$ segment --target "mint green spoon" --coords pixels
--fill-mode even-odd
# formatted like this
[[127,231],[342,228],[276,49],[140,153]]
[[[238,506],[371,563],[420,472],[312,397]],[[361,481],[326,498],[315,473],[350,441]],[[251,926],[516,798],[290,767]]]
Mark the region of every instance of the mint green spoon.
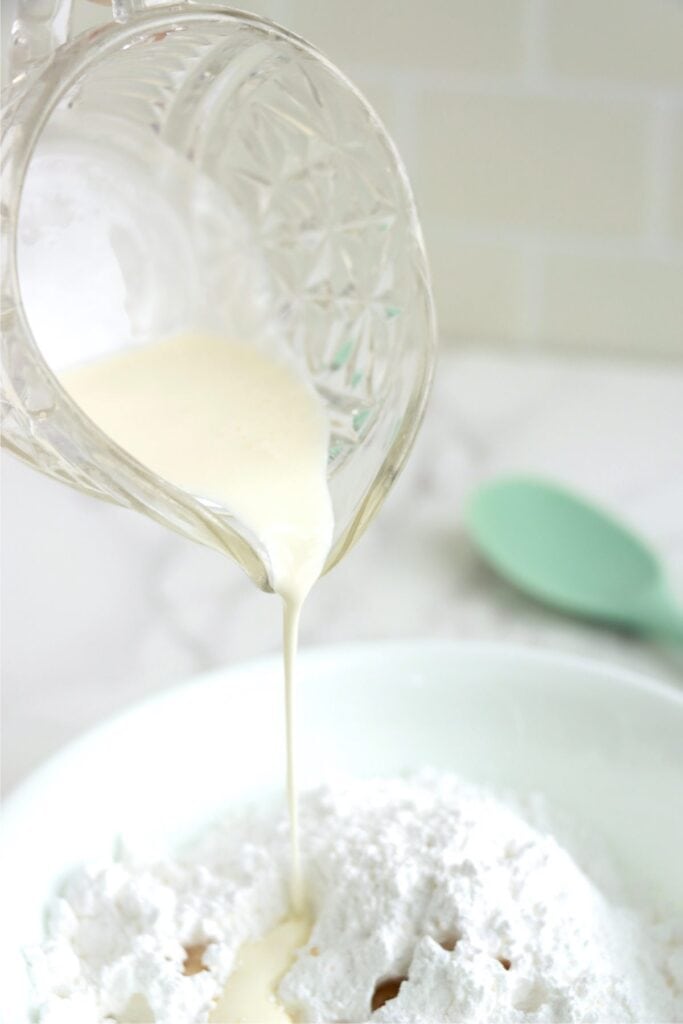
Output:
[[609,624],[651,633],[683,641],[683,612],[678,608],[669,592],[662,569],[656,557],[641,540],[608,514],[561,487],[534,478],[507,478],[483,485],[471,497],[465,508],[465,524],[485,558],[507,579],[534,597],[569,613]]

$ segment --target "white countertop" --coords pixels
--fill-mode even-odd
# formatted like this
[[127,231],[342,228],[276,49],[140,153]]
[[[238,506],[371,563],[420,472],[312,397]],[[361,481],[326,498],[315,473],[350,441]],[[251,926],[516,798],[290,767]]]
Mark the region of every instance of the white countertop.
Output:
[[[370,530],[340,566],[320,583],[306,611],[301,638],[304,644],[398,637],[485,638],[549,647],[614,662],[683,685],[683,649],[677,652],[564,619],[517,594],[481,564],[461,529],[460,510],[463,497],[478,481],[506,471],[536,471],[577,486],[603,501],[646,536],[663,558],[678,594],[683,587],[683,365],[463,349],[443,351],[427,418],[407,467]],[[127,704],[194,673],[277,649],[279,641],[279,602],[261,593],[223,557],[166,531],[141,516],[94,501],[3,456],[3,787],[9,789],[42,759],[79,732]]]

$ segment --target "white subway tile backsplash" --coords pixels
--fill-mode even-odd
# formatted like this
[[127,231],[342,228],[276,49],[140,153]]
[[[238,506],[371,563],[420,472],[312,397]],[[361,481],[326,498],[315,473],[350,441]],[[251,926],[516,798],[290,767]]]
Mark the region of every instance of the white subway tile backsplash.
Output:
[[304,35],[339,65],[366,63],[383,67],[497,73],[518,71],[522,66],[524,51],[523,27],[525,0],[430,0],[421,4],[415,0],[346,0],[342,3],[322,0],[290,0],[290,28]]
[[541,324],[542,335],[548,342],[567,346],[640,352],[649,354],[683,356],[683,257],[661,260],[642,258],[591,258],[569,255],[556,255],[548,258],[545,271],[545,286]]
[[526,232],[541,232],[614,238],[634,238],[643,228],[645,213],[645,146],[647,139],[647,111],[642,103],[595,101],[538,96],[464,95],[443,90],[423,95],[418,108],[416,178],[418,197],[429,218],[446,217],[461,225],[513,228]]
[[678,0],[546,0],[546,22],[549,68],[561,74],[581,79],[609,80],[632,84],[683,87],[683,4]]
[[527,327],[524,280],[525,269],[523,255],[519,248],[491,243],[480,243],[454,238],[452,233],[438,223],[425,225],[425,238],[431,264],[439,324],[442,335],[478,340],[497,341],[501,340],[524,341]]
[[[352,77],[377,111],[398,145],[414,184],[425,232],[442,335],[489,341],[683,355],[683,0],[415,0],[255,0],[245,6],[281,23],[311,41]],[[105,8],[94,5],[87,17],[99,17]]]
[[275,4],[282,21],[321,48],[354,78],[381,116],[408,165],[424,223],[442,335],[498,341],[683,354],[683,0],[421,0],[260,0],[262,6]]

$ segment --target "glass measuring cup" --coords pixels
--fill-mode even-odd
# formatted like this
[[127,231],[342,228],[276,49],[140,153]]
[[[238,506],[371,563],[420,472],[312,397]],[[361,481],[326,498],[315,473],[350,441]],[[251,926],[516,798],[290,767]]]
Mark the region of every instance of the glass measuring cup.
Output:
[[336,525],[327,570],[336,563],[372,519],[410,449],[423,412],[433,363],[435,331],[427,268],[414,204],[403,166],[378,119],[350,82],[307,43],[278,26],[239,11],[188,2],[167,5],[145,0],[113,0],[114,20],[71,38],[69,0],[25,0],[14,28],[14,63],[5,101],[3,147],[3,444],[32,466],[96,496],[144,512],[167,526],[232,555],[261,587],[269,589],[268,561],[255,536],[225,508],[164,481],[117,446],[84,415],[58,382],[60,369],[187,330],[205,329],[252,342],[294,362],[325,402],[331,425],[328,472]]

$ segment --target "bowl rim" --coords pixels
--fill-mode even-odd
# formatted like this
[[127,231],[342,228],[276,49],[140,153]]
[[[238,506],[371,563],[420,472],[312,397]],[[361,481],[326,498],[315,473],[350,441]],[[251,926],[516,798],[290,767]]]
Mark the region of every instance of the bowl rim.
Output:
[[[619,709],[619,694],[623,695],[627,716],[637,723],[642,716],[658,725],[667,720],[668,749],[673,752],[674,778],[672,793],[677,791],[683,740],[683,688],[603,661],[541,648],[486,640],[417,639],[403,638],[397,640],[325,645],[306,648],[301,652],[301,680],[310,695],[318,678],[324,685],[326,673],[333,688],[357,669],[363,669],[367,678],[376,678],[381,698],[392,679],[392,671],[399,667],[409,699],[428,692],[432,673],[438,690],[475,693],[480,683],[488,694],[509,676],[513,694],[519,687],[543,709],[553,703],[552,687],[557,684],[558,700],[574,702],[574,712],[592,719],[594,701],[600,712],[598,720],[613,719],[612,708]],[[255,700],[282,681],[282,659],[278,653],[244,660],[195,675],[136,700],[77,736],[48,758],[9,794],[0,813],[0,865],[17,866],[28,877],[24,868],[25,844],[33,842],[37,814],[49,809],[68,777],[83,774],[91,758],[97,758],[100,743],[106,749],[124,737],[128,729],[143,729],[158,716],[173,721],[193,700],[201,713],[203,701],[213,701],[226,684],[234,683],[232,701],[251,684]],[[10,986],[0,1000],[11,1016],[29,1024],[25,1012],[28,980],[22,972],[16,986]],[[19,950],[0,919],[0,941],[12,964]],[[672,837],[681,835],[675,817],[669,816]],[[0,869],[0,888],[5,888],[8,876]],[[676,850],[680,844],[676,839],[663,850]],[[647,751],[656,750],[657,742],[648,746]],[[28,907],[32,919],[35,908]]]
[[[299,650],[297,664],[349,657],[386,656],[390,658],[423,652],[428,656],[460,657],[469,655],[489,662],[502,664],[520,660],[557,669],[577,670],[609,684],[620,685],[669,703],[683,710],[683,690],[664,680],[596,658],[529,645],[485,640],[399,638],[384,641],[376,640],[308,646]],[[127,705],[78,734],[37,765],[31,772],[5,795],[0,805],[0,855],[4,844],[3,833],[23,817],[23,807],[39,794],[56,769],[75,758],[109,732],[120,727],[125,720],[156,706],[160,707],[178,700],[189,689],[209,688],[218,680],[267,671],[282,672],[282,653],[272,653],[237,661],[189,676]]]

